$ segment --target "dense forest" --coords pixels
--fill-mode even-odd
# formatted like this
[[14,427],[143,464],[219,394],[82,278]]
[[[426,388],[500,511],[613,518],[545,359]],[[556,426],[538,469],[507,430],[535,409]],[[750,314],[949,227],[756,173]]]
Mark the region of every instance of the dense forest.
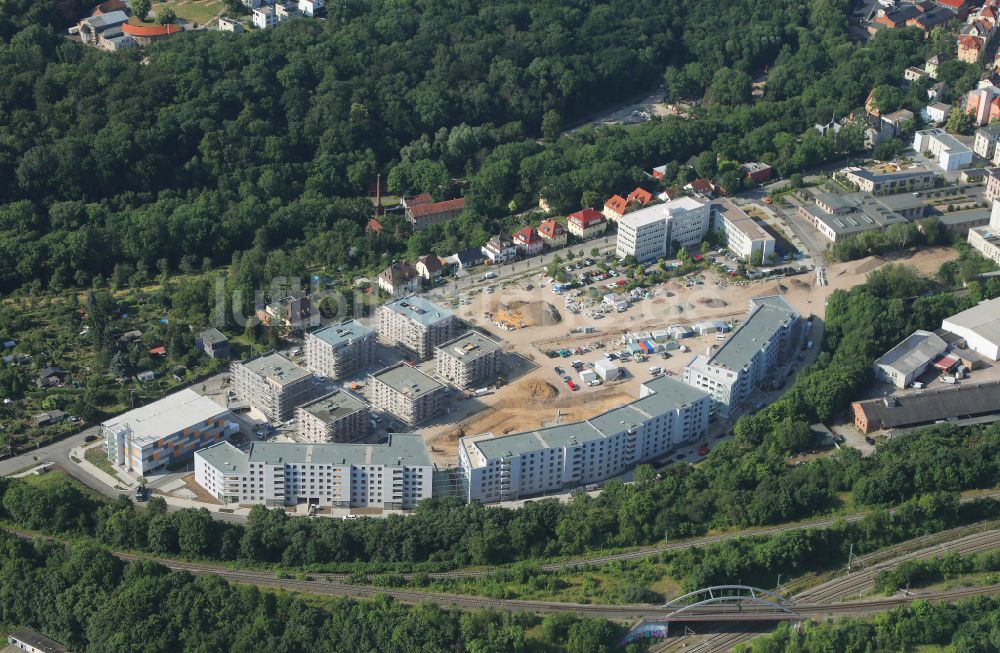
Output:
[[494,612],[465,613],[426,605],[409,609],[383,597],[364,603],[340,599],[318,602],[263,591],[251,586],[232,586],[217,577],[196,577],[147,562],[126,563],[97,548],[24,541],[3,531],[0,539],[0,623],[33,628],[81,653],[246,653],[250,652],[303,653],[307,651],[501,653],[609,653],[615,649],[620,630],[608,621],[579,619],[571,615],[554,615],[541,620],[531,615]]
[[[597,202],[642,178],[640,170],[670,162],[672,177],[695,172],[677,164],[706,151],[717,155],[719,178],[738,188],[735,162],[762,158],[786,174],[860,148],[860,131],[847,129],[836,139],[822,137],[809,126],[858,107],[875,84],[897,82],[906,66],[921,62],[929,47],[917,30],[889,30],[864,45],[847,41],[846,0],[730,0],[711,5],[697,0],[576,2],[508,0],[481,6],[468,0],[395,2],[359,0],[331,3],[326,21],[292,20],[278,28],[239,35],[209,32],[183,34],[143,51],[109,54],[66,41],[59,32],[87,9],[79,0],[4,3],[0,13],[0,287],[89,285],[98,274],[108,278],[118,264],[132,270],[207,268],[230,263],[235,252],[246,251],[262,273],[269,257],[277,257],[281,274],[304,274],[306,263],[347,270],[376,267],[388,256],[478,244],[510,210],[532,207],[541,193],[563,213]],[[363,228],[372,206],[364,197],[381,171],[394,192],[429,191],[440,197],[464,193],[470,206],[464,217],[412,237],[398,216],[391,216],[381,238],[366,237]],[[703,99],[690,118],[670,117],[635,126],[589,129],[559,138],[559,129],[662,83],[669,99]],[[768,69],[764,98],[751,98],[751,81]]]

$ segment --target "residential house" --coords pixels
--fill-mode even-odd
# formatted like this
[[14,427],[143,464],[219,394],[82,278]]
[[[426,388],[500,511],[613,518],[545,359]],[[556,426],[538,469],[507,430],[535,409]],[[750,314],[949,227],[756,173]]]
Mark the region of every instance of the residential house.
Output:
[[567,219],[567,225],[568,231],[579,239],[586,240],[597,236],[605,232],[607,228],[607,220],[603,214],[591,208],[587,208],[569,215]]
[[411,198],[404,198],[403,203],[406,218],[410,221],[415,230],[421,230],[431,225],[441,223],[459,216],[465,208],[465,198],[460,198],[438,202],[433,202],[429,194],[425,193]]
[[394,262],[379,274],[377,282],[379,288],[392,295],[402,295],[411,294],[419,291],[421,286],[421,277],[414,266],[405,262]]
[[263,4],[261,0],[242,0],[242,4],[252,11],[253,10],[259,8]]
[[664,180],[666,175],[667,167],[666,165],[661,165],[653,168],[651,175],[654,179],[660,180]]
[[471,248],[455,253],[446,259],[447,263],[454,266],[459,269],[466,269],[484,264],[485,258],[481,248]]
[[626,199],[628,207],[632,207],[634,205],[643,206],[649,203],[653,198],[653,194],[640,187],[638,187],[630,193]]
[[218,18],[218,30],[223,32],[242,33],[245,31],[242,24],[235,20],[223,16]]
[[985,159],[992,161],[997,151],[997,143],[1000,142],[1000,124],[993,124],[976,130],[973,150],[976,154]]
[[310,298],[306,296],[290,296],[271,302],[262,308],[258,308],[256,314],[264,326],[269,326],[276,320],[280,322],[281,326],[294,332],[300,331],[314,322],[318,324],[318,314],[314,315],[312,311]]
[[39,427],[57,424],[63,421],[66,415],[62,410],[53,410],[48,412],[39,414],[34,416],[34,424]]
[[930,102],[936,100],[946,87],[946,84],[943,82],[938,82],[930,86],[927,90],[927,98]]
[[928,59],[925,63],[924,69],[930,77],[936,79],[937,77],[937,69],[940,64],[953,58],[952,54],[945,52],[940,52]]
[[373,233],[379,236],[383,228],[383,226],[381,222],[374,218],[372,218],[366,223],[366,227],[365,229],[366,233]]
[[951,110],[951,106],[943,103],[933,103],[926,106],[922,111],[921,116],[924,121],[930,123],[940,124],[946,121]]
[[503,234],[495,234],[483,247],[483,254],[494,264],[506,263],[515,259],[518,251],[513,240],[509,235]]
[[986,183],[985,196],[986,200],[992,204],[994,201],[1000,199],[1000,169],[996,168],[988,168],[986,171]]
[[262,5],[252,10],[252,24],[259,29],[265,29],[273,27],[278,24],[278,19],[273,5]]
[[911,82],[918,81],[928,76],[928,73],[923,69],[915,67],[909,67],[904,70],[904,80]]
[[616,194],[607,200],[604,205],[603,213],[608,220],[616,221],[626,214],[628,206],[628,201],[624,198]]
[[533,256],[541,252],[544,248],[544,242],[533,227],[526,226],[514,234],[513,241],[519,255],[523,257]]
[[566,245],[568,238],[566,229],[561,223],[553,219],[548,219],[541,222],[536,230],[538,234],[543,240],[548,248],[553,249]]
[[303,16],[312,17],[318,12],[322,12],[325,6],[325,0],[298,0],[298,10]]
[[227,359],[231,356],[230,345],[227,337],[220,332],[217,328],[213,327],[199,333],[196,337],[196,346],[212,359]]
[[420,257],[417,262],[415,267],[417,275],[423,279],[429,281],[433,281],[441,277],[444,271],[445,261],[433,254]]
[[704,178],[700,178],[694,180],[683,187],[686,191],[692,192],[696,195],[703,198],[710,198],[714,196],[715,192],[715,187],[710,180]]
[[902,132],[904,127],[908,124],[912,124],[914,117],[914,113],[906,109],[902,109],[882,116],[882,122],[887,125],[891,126],[893,130],[893,136],[899,136]]
[[56,366],[44,368],[40,373],[35,382],[37,387],[41,388],[61,386],[67,372]]
[[978,65],[983,55],[985,47],[985,42],[982,38],[968,34],[963,34],[958,36],[957,41],[957,58],[962,61],[971,64]]

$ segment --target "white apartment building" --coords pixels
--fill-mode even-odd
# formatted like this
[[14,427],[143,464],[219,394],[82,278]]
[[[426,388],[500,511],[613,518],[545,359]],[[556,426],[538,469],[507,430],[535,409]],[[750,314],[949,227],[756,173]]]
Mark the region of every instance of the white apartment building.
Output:
[[448,394],[448,387],[414,367],[401,363],[370,375],[367,390],[370,401],[377,409],[390,413],[402,422],[410,426],[420,423],[436,415],[443,410]]
[[374,330],[354,320],[335,325],[331,325],[305,335],[304,349],[306,366],[315,373],[324,375],[333,379],[341,379],[351,373],[369,366],[374,359],[374,349],[376,337]]
[[410,351],[420,360],[426,360],[434,356],[434,348],[458,335],[460,324],[451,312],[416,295],[390,302],[380,307],[377,312],[377,329],[379,341],[388,346],[400,346]]
[[314,397],[319,389],[315,377],[306,370],[283,356],[274,352],[269,352],[255,358],[240,362],[234,362],[231,366],[231,380],[233,393],[241,400],[247,402],[270,420],[284,421],[292,418],[296,408]]
[[296,408],[296,423],[299,441],[308,442],[349,442],[357,440],[371,433],[370,413],[367,405],[355,396],[343,390],[336,390]]
[[721,199],[713,202],[711,206],[712,223],[714,231],[722,236],[729,250],[739,257],[755,263],[769,261],[774,254],[775,239],[741,209],[729,200]]
[[309,17],[313,17],[317,11],[322,10],[325,6],[324,0],[298,0],[298,11],[304,16]]
[[915,132],[912,149],[921,153],[928,152],[937,160],[937,164],[945,171],[957,170],[971,165],[974,151],[940,128],[933,128]]
[[386,444],[323,444],[253,443],[246,454],[226,442],[195,452],[195,480],[201,487],[226,504],[253,505],[258,504],[275,507],[305,504],[321,507],[403,509],[412,509],[420,500],[432,497],[433,467],[421,434],[391,434]]
[[640,262],[666,257],[671,250],[674,242],[685,248],[700,244],[707,232],[710,222],[710,203],[705,200],[687,197],[682,197],[665,203],[650,206],[621,216],[618,220],[619,225],[615,251],[619,257],[632,256]]
[[781,296],[769,296],[751,299],[749,316],[711,356],[698,355],[685,367],[683,381],[711,394],[714,409],[727,418],[736,407],[748,398],[758,383],[774,371],[777,365],[792,353],[801,340],[800,315]]
[[252,10],[252,24],[259,29],[265,29],[276,26],[279,22],[274,7],[269,5],[262,5]]
[[681,444],[690,443],[703,435],[708,427],[710,407],[709,394],[668,376],[662,376],[643,383],[638,400],[585,421],[545,428],[530,432],[495,437],[489,434],[460,438],[459,451],[464,499],[486,503],[515,499],[600,482],[623,472],[642,462],[660,457]]

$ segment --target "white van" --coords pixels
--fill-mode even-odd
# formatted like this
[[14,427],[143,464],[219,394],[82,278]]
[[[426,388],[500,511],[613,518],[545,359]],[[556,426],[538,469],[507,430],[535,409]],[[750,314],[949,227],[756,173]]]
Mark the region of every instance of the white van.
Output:
[[656,376],[662,373],[662,370],[660,366],[649,367],[648,371],[651,375]]

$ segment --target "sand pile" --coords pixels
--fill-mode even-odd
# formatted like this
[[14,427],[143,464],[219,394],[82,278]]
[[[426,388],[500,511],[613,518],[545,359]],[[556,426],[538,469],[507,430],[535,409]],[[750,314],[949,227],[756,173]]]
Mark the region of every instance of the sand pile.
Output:
[[507,308],[509,311],[517,311],[530,321],[536,326],[544,326],[557,324],[561,322],[561,315],[554,305],[544,301],[538,301],[528,302],[512,301]]
[[712,308],[722,308],[728,306],[728,302],[717,298],[700,298],[689,304],[689,308],[697,308],[698,306]]
[[873,257],[868,257],[859,261],[854,271],[855,274],[866,274],[874,270],[883,264],[884,260],[879,257]]
[[796,288],[803,289],[810,287],[810,285],[800,279],[796,278],[791,280],[791,285]]
[[519,391],[523,392],[531,399],[538,401],[550,401],[558,396],[558,392],[554,386],[547,382],[540,380],[534,379],[532,380],[527,380],[518,385]]

